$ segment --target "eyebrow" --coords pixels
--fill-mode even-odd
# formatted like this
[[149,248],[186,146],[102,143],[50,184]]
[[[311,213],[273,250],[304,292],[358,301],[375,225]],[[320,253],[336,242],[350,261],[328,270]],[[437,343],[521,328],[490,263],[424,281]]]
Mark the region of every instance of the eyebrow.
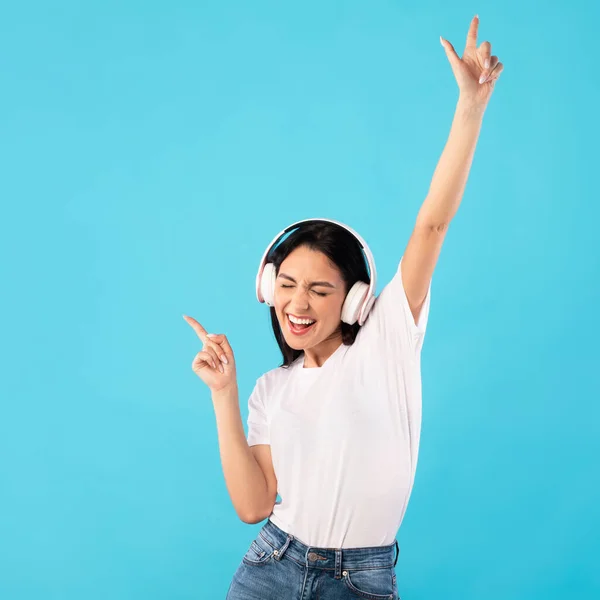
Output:
[[[326,281],[313,281],[315,282],[311,282],[311,286],[321,286],[328,287],[336,290],[336,286]],[[292,282],[296,283],[295,279],[288,275],[283,273],[279,273],[279,277],[292,281]]]

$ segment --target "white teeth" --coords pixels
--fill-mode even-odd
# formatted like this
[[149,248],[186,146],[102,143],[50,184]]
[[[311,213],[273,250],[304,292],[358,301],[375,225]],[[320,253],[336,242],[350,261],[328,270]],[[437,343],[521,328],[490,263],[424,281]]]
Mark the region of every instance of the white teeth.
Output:
[[292,323],[309,325],[315,322],[314,320],[304,319],[298,319],[290,315],[288,315],[288,317]]

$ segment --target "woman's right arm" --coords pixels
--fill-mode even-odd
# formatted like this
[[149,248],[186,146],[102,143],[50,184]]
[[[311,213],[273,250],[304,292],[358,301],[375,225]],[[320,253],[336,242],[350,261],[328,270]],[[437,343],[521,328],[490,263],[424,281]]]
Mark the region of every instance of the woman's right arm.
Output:
[[277,484],[271,460],[270,445],[260,445],[249,447],[243,427],[240,409],[237,382],[227,387],[211,393],[216,417],[221,461],[227,488],[235,510],[240,519],[247,523],[257,523],[265,519],[271,514],[277,495]]
[[270,445],[258,445],[249,447],[243,428],[239,404],[235,359],[232,349],[225,334],[208,334],[199,322],[184,314],[184,318],[193,329],[203,343],[203,348],[195,357],[192,363],[192,369],[210,389],[217,422],[218,437],[221,460],[227,488],[235,510],[241,520],[247,523],[258,523],[269,516],[275,503],[277,492],[277,484],[271,458]]

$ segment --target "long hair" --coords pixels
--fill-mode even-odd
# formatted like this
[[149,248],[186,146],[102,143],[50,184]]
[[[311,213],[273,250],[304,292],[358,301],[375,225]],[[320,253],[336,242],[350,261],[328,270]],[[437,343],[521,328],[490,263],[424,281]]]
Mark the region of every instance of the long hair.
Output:
[[[349,231],[336,224],[317,220],[301,224],[281,242],[269,251],[267,261],[273,263],[278,276],[281,264],[290,253],[299,247],[304,246],[312,250],[321,252],[340,270],[345,286],[345,295],[357,281],[371,283],[366,260],[358,241]],[[283,360],[281,367],[287,368],[299,357],[303,354],[303,350],[297,350],[290,347],[286,342],[274,307],[270,307],[270,313],[273,332],[282,354]],[[353,345],[360,328],[358,323],[351,325],[341,322],[342,343],[346,345]]]

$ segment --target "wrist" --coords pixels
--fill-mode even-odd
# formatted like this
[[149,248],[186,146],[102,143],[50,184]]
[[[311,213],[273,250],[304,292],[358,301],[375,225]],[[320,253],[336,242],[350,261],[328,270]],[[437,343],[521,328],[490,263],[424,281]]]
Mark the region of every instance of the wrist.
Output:
[[456,108],[457,113],[460,113],[464,117],[470,119],[482,119],[485,113],[487,106],[486,104],[481,104],[469,96],[459,95]]
[[237,400],[238,398],[238,390],[237,381],[220,388],[211,390],[211,394],[213,402],[221,402],[234,399]]

